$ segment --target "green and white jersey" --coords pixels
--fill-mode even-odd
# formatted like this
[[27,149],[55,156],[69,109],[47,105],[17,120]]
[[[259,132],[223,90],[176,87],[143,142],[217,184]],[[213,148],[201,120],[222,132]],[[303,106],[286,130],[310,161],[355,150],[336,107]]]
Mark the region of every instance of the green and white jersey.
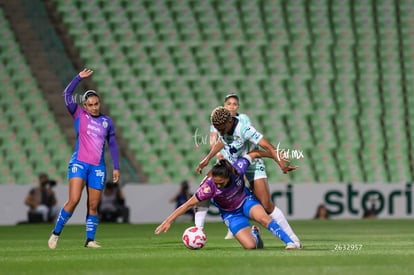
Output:
[[224,145],[225,158],[229,160],[232,164],[240,157],[246,154],[252,150],[258,148],[258,144],[263,137],[263,135],[259,132],[251,125],[250,121],[247,116],[240,116],[235,118],[235,124],[231,132],[220,136]]
[[[240,157],[246,154],[252,150],[259,148],[258,144],[263,137],[263,135],[254,128],[251,124],[250,120],[248,116],[244,114],[240,114],[234,118],[236,118],[236,124],[232,132],[223,136],[222,137],[212,125],[211,127],[211,131],[217,132],[225,147],[220,152],[223,156],[226,159],[233,163]],[[256,158],[251,164],[247,170],[245,174],[247,178],[249,183],[252,183],[255,179],[267,178],[266,169],[264,162],[261,158]]]
[[[244,125],[250,125],[251,123],[249,117],[245,114],[237,114],[236,118],[242,121]],[[212,124],[210,127],[210,132],[218,133],[216,134],[219,136],[217,137],[222,139],[224,144],[226,145],[226,143],[222,138],[215,127]],[[230,158],[226,157],[230,155],[226,152],[226,147],[224,147],[220,152],[225,158],[233,163],[235,160],[233,162],[233,159],[228,159]],[[241,156],[243,156],[242,154]]]

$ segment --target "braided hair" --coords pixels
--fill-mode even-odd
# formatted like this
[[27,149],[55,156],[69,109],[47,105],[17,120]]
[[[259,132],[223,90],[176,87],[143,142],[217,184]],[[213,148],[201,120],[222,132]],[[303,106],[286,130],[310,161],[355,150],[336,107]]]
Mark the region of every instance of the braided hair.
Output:
[[221,159],[213,166],[211,172],[213,177],[217,176],[228,179],[233,175],[238,176],[239,174],[238,172],[229,161],[225,159]]
[[232,116],[231,115],[230,111],[225,108],[226,107],[220,106],[219,106],[212,111],[210,119],[211,121],[211,125],[212,123],[214,127],[222,125],[230,120]]

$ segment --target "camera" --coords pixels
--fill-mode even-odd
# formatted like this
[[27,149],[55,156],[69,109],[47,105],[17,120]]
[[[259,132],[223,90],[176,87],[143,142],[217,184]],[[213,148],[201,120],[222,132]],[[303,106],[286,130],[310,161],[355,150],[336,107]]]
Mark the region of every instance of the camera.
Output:
[[56,186],[57,183],[56,180],[47,180],[47,182],[46,180],[44,184],[46,185],[50,185],[48,186],[52,187]]

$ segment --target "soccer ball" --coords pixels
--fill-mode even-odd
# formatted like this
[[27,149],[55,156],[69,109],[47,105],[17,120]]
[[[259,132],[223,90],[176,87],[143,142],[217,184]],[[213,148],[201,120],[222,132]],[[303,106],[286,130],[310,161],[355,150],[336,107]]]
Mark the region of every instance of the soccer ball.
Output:
[[182,238],[182,240],[185,246],[190,249],[199,249],[203,248],[207,240],[207,238],[203,230],[200,229],[194,226],[187,228],[184,232]]

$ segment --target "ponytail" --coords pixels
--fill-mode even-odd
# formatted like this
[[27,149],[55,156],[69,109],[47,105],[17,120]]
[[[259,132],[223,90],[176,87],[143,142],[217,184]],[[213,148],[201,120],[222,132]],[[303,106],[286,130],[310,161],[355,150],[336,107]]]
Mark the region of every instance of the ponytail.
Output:
[[239,176],[238,175],[240,174],[238,172],[229,161],[225,159],[221,159],[213,166],[211,171],[212,173],[212,177],[217,176],[225,178],[229,178],[233,175]]

